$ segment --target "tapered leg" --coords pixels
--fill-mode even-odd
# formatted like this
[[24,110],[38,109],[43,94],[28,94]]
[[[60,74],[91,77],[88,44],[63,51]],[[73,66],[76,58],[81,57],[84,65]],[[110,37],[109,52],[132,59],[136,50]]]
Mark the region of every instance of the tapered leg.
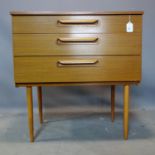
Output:
[[112,123],[114,121],[115,115],[115,86],[113,84],[111,87],[111,115]]
[[34,142],[34,133],[33,129],[34,131],[33,122],[33,100],[32,91],[32,87],[28,87],[26,88],[27,92],[27,103],[28,113],[28,117],[29,131],[30,142]]
[[128,119],[129,113],[129,85],[125,85],[124,88],[124,139],[127,140],[128,138],[128,124],[129,120],[128,122],[129,117]]
[[37,87],[38,97],[38,106],[39,116],[40,124],[44,123],[43,122],[43,118],[42,105],[42,88],[41,87]]

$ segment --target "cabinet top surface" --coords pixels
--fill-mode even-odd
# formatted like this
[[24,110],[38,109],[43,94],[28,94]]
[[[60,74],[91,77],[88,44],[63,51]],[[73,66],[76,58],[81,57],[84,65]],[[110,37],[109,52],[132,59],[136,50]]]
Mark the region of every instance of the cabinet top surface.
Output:
[[97,12],[85,12],[81,11],[75,12],[61,12],[45,11],[11,11],[10,14],[15,16],[16,15],[24,15],[22,16],[27,15],[54,15],[52,16],[57,15],[142,15],[145,13],[142,11],[113,11]]

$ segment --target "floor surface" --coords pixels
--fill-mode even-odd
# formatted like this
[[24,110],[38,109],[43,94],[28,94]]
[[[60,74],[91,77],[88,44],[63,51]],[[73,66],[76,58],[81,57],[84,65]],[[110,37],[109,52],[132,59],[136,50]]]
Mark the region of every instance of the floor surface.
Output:
[[44,117],[44,123],[41,128],[38,122],[37,113],[35,115],[35,143],[29,143],[27,123],[27,117],[26,113],[10,113],[4,112],[0,113],[0,155],[29,155],[33,154],[42,155],[102,155],[111,155],[115,154],[124,155],[155,155],[155,111],[144,111],[134,111],[130,113],[130,119],[129,140],[125,141],[123,139],[122,117],[122,113],[116,113],[116,118],[114,123],[111,122],[110,113],[93,113],[85,114],[53,115]]

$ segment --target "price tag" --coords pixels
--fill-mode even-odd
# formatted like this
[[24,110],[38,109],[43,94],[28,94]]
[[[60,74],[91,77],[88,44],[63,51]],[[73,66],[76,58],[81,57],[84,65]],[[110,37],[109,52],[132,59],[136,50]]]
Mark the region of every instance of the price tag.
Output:
[[129,32],[130,33],[134,31],[134,26],[132,22],[131,21],[131,17],[129,15],[129,21],[126,25],[126,32]]

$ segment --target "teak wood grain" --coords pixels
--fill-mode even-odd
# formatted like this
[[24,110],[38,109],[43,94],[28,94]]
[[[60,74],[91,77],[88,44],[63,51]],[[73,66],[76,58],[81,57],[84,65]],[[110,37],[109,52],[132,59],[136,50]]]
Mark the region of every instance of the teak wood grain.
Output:
[[[14,55],[17,56],[31,56],[36,55],[34,56],[40,55],[38,56],[55,55],[140,55],[141,53],[141,34],[139,33],[122,33],[118,34],[15,34],[13,35],[14,49]],[[65,39],[69,41],[63,41],[61,40],[66,40]]]
[[[44,82],[42,83],[49,82],[89,82],[96,81],[100,82],[107,81],[140,81],[141,77],[141,57],[139,56],[86,56],[64,57],[60,57],[54,56],[56,57],[15,57],[14,59],[15,71],[14,69],[15,75],[15,79],[16,83],[30,83],[37,82],[39,83]],[[98,60],[98,63],[93,64],[66,65],[60,65],[59,66],[58,61],[62,60],[70,60],[74,61],[74,60],[78,61],[83,60],[91,60],[89,59],[94,59]]]
[[[13,21],[13,33],[73,33],[121,33],[126,32],[126,24],[128,23],[129,19],[129,15],[120,15],[114,16],[116,15],[110,16],[105,16],[107,15],[103,16],[13,16],[12,23]],[[134,24],[134,32],[141,32],[142,30],[142,17],[139,15],[131,15],[131,20]],[[98,22],[97,23],[89,24],[62,24],[57,21],[62,20],[91,20],[89,19],[98,20]]]
[[44,16],[48,15],[53,16],[58,16],[63,15],[68,16],[75,15],[73,16],[80,15],[95,15],[93,16],[100,15],[142,15],[145,13],[142,11],[108,11],[96,12],[80,11],[63,12],[47,11],[12,11],[9,13],[13,16],[26,16],[24,15],[36,16],[40,15]]

